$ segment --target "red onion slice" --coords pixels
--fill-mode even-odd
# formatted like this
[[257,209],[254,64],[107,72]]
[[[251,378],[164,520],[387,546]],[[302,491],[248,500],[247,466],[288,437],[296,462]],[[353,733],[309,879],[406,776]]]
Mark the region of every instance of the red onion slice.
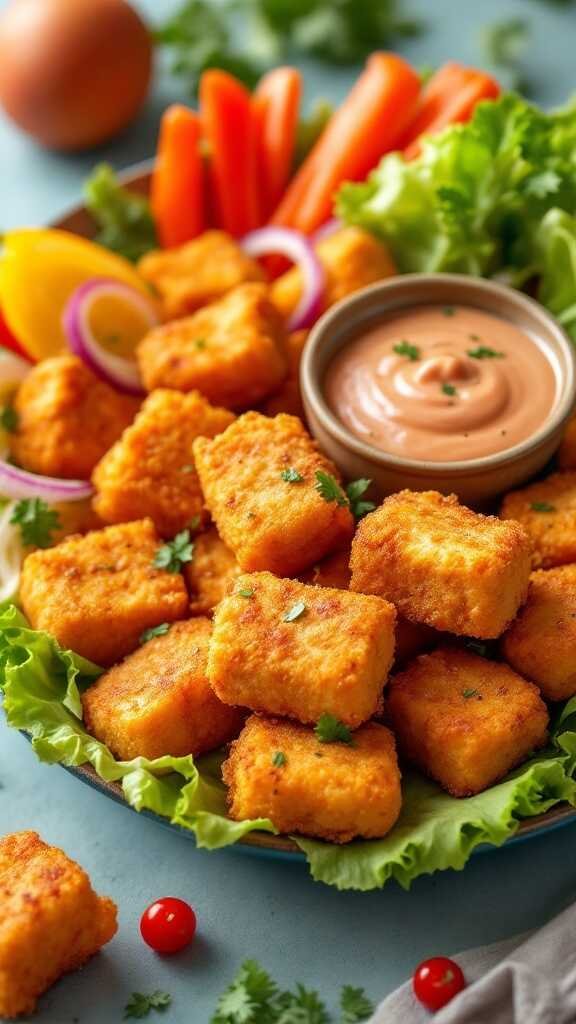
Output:
[[32,498],[41,498],[49,503],[78,501],[90,497],[93,492],[93,488],[89,481],[56,478],[34,474],[24,470],[0,459],[0,495],[16,500]]
[[280,254],[286,257],[298,266],[302,274],[303,288],[299,303],[289,318],[287,325],[290,330],[297,330],[309,327],[315,322],[321,312],[325,285],[325,273],[309,239],[298,231],[285,228],[270,226],[251,232],[242,239],[241,246],[248,255],[255,257]]
[[320,242],[342,228],[344,223],[338,218],[331,218],[323,224],[315,231],[311,237],[312,244],[315,246]]
[[83,360],[88,367],[101,379],[123,393],[134,395],[140,395],[144,393],[136,363],[128,359],[112,354],[102,347],[95,337],[90,325],[90,314],[96,301],[104,296],[115,296],[125,301],[141,313],[150,328],[156,326],[159,321],[153,306],[135,289],[114,279],[102,278],[92,278],[79,286],[67,302],[63,315],[63,325],[71,351]]

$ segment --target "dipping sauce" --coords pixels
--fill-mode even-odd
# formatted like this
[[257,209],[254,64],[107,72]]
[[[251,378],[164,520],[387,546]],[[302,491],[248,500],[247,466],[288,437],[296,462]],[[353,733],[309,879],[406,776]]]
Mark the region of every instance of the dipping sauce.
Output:
[[413,459],[432,461],[454,461],[478,458],[508,449],[531,436],[546,422],[555,404],[559,387],[559,371],[537,339],[510,322],[473,307],[424,305],[391,315],[346,344],[328,368],[324,386],[326,399],[333,413],[358,438],[386,452]]

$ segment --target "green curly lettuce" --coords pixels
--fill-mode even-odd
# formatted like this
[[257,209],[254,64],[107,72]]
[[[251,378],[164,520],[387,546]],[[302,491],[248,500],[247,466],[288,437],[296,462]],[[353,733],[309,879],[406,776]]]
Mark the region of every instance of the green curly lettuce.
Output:
[[[225,815],[225,791],[220,776],[221,755],[217,752],[194,763],[192,757],[163,757],[151,761],[141,757],[126,762],[116,761],[106,746],[88,734],[81,721],[81,694],[103,671],[71,651],[63,650],[49,634],[29,628],[22,614],[13,605],[0,610],[0,683],[4,696],[4,709],[9,726],[26,731],[40,760],[72,766],[91,764],[102,780],[120,782],[127,803],[137,810],[148,809],[193,832],[198,845],[212,850],[234,843],[253,830],[275,831],[267,818],[232,823]],[[380,888],[391,878],[407,888],[417,876],[449,868],[461,870],[476,847],[484,843],[499,846],[515,833],[521,820],[542,813],[563,800],[576,806],[576,697],[566,705],[552,729],[549,746],[495,786],[472,798],[456,799],[416,773],[406,774],[403,785],[403,808],[397,824],[384,839],[337,845],[295,836],[296,842],[306,856],[313,878],[341,889],[370,890]]]

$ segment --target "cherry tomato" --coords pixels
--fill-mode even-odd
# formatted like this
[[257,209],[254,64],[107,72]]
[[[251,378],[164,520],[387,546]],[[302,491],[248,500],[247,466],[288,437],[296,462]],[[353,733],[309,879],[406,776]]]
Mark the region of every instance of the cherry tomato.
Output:
[[457,963],[447,957],[435,957],[422,962],[416,969],[413,976],[413,990],[416,997],[427,1009],[433,1012],[442,1008],[467,986],[462,970]]
[[141,917],[140,928],[142,937],[147,944],[158,953],[170,954],[178,952],[187,946],[193,939],[196,929],[196,915],[188,903],[177,898],[171,897],[164,897],[157,900],[146,909]]

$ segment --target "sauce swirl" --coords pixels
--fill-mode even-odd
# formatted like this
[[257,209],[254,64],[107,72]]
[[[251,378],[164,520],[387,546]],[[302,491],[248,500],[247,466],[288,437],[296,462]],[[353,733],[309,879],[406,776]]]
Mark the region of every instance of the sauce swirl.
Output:
[[325,377],[325,395],[331,410],[356,437],[384,451],[414,459],[429,461],[454,461],[478,458],[510,448],[531,436],[545,423],[555,404],[559,386],[559,370],[539,341],[512,323],[476,308],[425,305],[392,315],[350,341],[335,357]]

